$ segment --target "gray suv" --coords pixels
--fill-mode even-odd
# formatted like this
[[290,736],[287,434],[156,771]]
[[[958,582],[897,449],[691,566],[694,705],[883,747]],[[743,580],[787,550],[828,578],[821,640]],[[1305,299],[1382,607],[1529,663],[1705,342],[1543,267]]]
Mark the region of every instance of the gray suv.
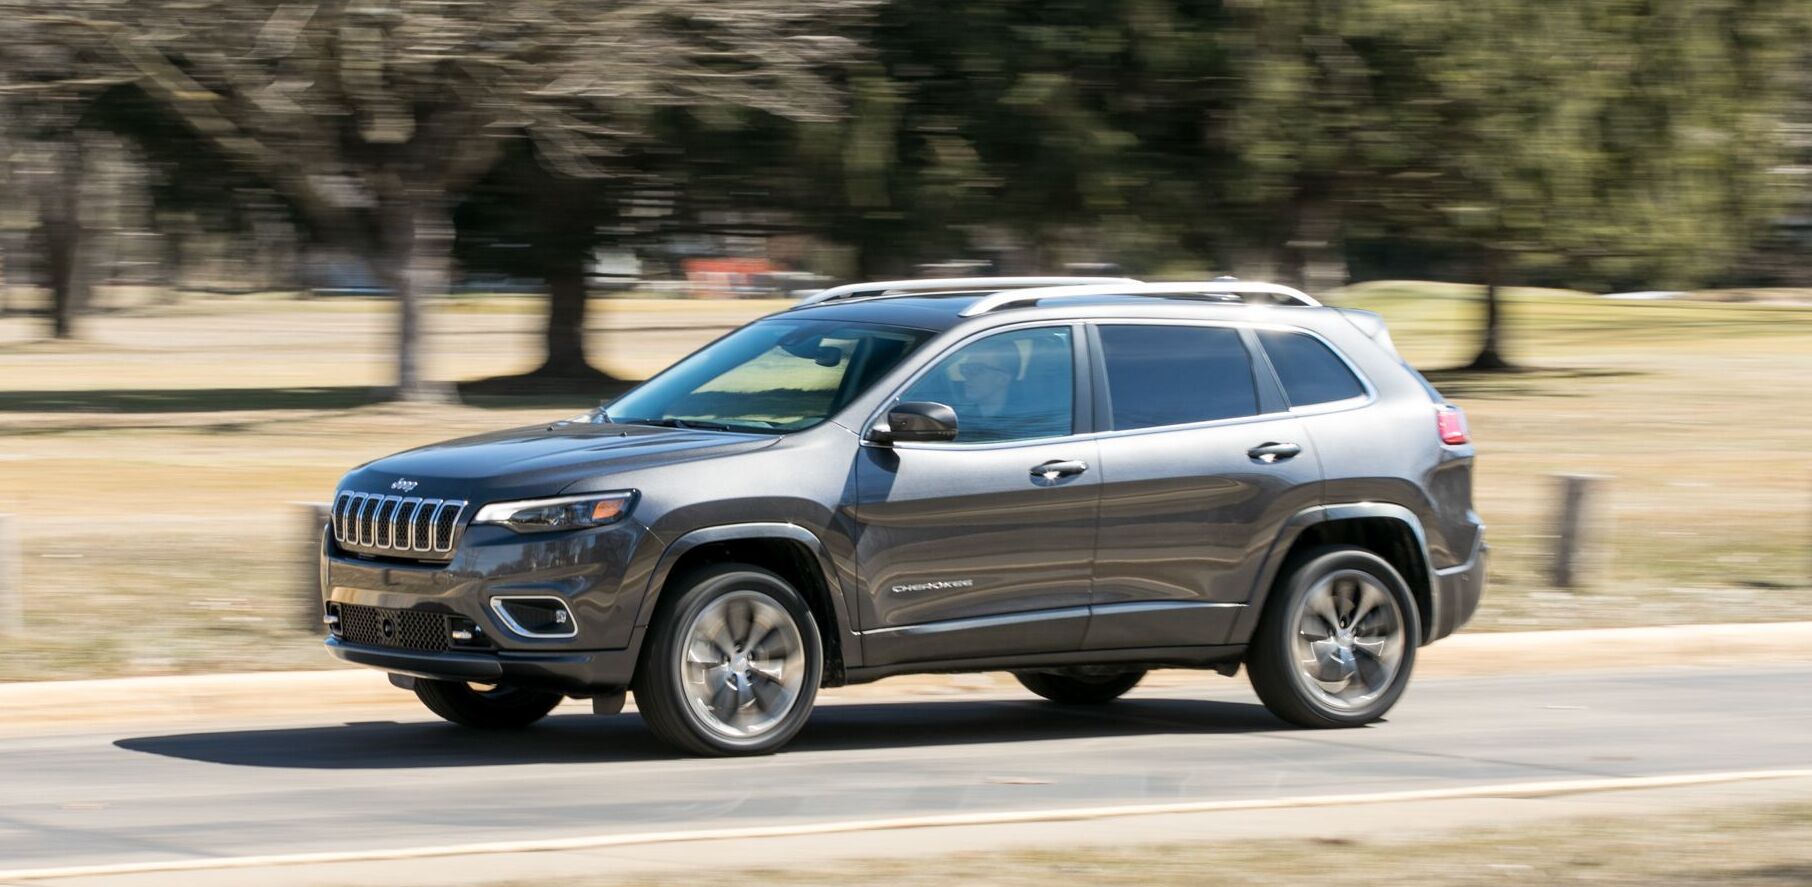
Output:
[[774,752],[805,725],[818,689],[908,673],[1009,670],[1032,692],[1061,704],[1103,704],[1129,691],[1150,668],[1200,668],[1231,675],[1244,663],[1263,703],[1283,720],[1310,727],[1350,727],[1380,719],[1404,691],[1419,646],[1449,634],[1472,617],[1484,586],[1483,528],[1471,505],[1473,451],[1462,416],[1398,356],[1378,315],[1326,306],[1291,288],[1254,282],[1144,283],[1125,279],[985,278],[860,284],[826,291],[726,335],[595,412],[571,420],[441,443],[383,458],[350,471],[337,491],[320,561],[328,648],[341,659],[384,670],[444,719],[477,728],[524,727],[568,697],[589,698],[598,712],[620,711],[627,691],[656,734],[693,754],[734,755]]

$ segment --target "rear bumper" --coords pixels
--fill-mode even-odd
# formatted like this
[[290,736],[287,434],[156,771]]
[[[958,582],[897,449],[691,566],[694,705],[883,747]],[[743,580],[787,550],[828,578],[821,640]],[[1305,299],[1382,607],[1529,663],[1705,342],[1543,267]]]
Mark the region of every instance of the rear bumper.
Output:
[[1431,642],[1451,634],[1469,622],[1478,609],[1486,583],[1486,570],[1489,548],[1484,542],[1481,531],[1470,558],[1465,562],[1448,568],[1435,571],[1434,593],[1438,596],[1436,623],[1423,642]]
[[469,651],[427,652],[354,644],[330,636],[324,643],[332,655],[344,661],[392,673],[431,679],[507,684],[574,695],[591,695],[626,687],[632,678],[635,657],[632,650],[523,652],[515,651]]

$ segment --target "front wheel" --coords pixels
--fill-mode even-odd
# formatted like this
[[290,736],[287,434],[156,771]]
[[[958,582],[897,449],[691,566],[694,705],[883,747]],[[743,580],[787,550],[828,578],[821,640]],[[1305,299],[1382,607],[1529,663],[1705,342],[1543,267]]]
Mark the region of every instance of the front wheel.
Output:
[[752,565],[722,564],[694,574],[666,593],[677,596],[658,618],[632,684],[636,703],[646,723],[661,739],[700,756],[765,755],[779,749],[801,729],[809,716],[822,675],[822,651],[817,626],[803,597],[780,576]]
[[1102,674],[1043,672],[1028,671],[1014,672],[1016,679],[1025,687],[1045,699],[1062,704],[1077,705],[1099,705],[1113,701],[1131,690],[1147,674],[1143,669]]
[[1408,683],[1420,637],[1416,606],[1404,580],[1388,562],[1368,550],[1350,546],[1326,546],[1295,557],[1277,581],[1251,644],[1247,665],[1254,689],[1272,714],[1297,725],[1318,728],[1353,727],[1377,721],[1395,704]]
[[563,699],[561,694],[500,685],[486,687],[460,682],[417,678],[414,683],[414,690],[424,705],[437,715],[450,722],[469,727],[484,729],[505,729],[525,727],[538,721],[551,712]]

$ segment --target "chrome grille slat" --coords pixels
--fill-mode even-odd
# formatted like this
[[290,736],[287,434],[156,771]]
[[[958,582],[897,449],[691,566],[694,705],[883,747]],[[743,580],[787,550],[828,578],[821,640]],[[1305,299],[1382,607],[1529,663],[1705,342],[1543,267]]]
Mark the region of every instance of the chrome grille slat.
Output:
[[412,550],[414,534],[414,520],[421,500],[418,496],[401,499],[396,515],[391,548],[401,551]]
[[399,501],[398,497],[390,496],[384,496],[380,500],[374,514],[374,544],[381,548],[391,548],[393,539],[395,511]]
[[444,501],[436,507],[426,525],[428,551],[435,551],[438,547],[438,528],[441,515],[450,504]]
[[388,516],[388,532],[385,543],[386,547],[393,549],[397,548],[397,531],[403,505],[403,497],[399,496],[388,497],[391,501]]
[[444,500],[433,499],[423,501],[422,508],[418,511],[412,530],[411,546],[413,551],[424,552],[431,552],[433,516],[438,511]]
[[375,547],[375,526],[374,513],[380,501],[380,497],[368,495],[361,495],[358,511],[356,540],[358,544],[370,547]]
[[458,520],[464,509],[465,502],[444,502],[439,513],[437,513],[433,532],[433,544],[435,552],[447,552],[451,551]]
[[342,492],[336,499],[332,516],[332,524],[335,541],[343,544],[346,540],[345,534],[347,522],[347,513],[353,496],[352,492]]
[[444,500],[344,490],[336,495],[331,520],[335,542],[358,553],[392,554],[426,560],[444,560],[455,548],[460,532],[460,521],[469,503],[463,500]]

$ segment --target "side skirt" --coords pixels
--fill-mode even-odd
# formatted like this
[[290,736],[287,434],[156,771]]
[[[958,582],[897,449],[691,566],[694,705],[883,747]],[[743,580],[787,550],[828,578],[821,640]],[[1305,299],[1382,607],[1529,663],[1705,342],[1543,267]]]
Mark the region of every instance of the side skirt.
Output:
[[1092,650],[917,662],[847,669],[846,684],[864,683],[903,674],[964,673],[1070,666],[1105,665],[1121,665],[1153,669],[1164,668],[1227,669],[1238,665],[1244,658],[1246,645],[1215,645],[1211,646],[1148,647],[1105,650]]

